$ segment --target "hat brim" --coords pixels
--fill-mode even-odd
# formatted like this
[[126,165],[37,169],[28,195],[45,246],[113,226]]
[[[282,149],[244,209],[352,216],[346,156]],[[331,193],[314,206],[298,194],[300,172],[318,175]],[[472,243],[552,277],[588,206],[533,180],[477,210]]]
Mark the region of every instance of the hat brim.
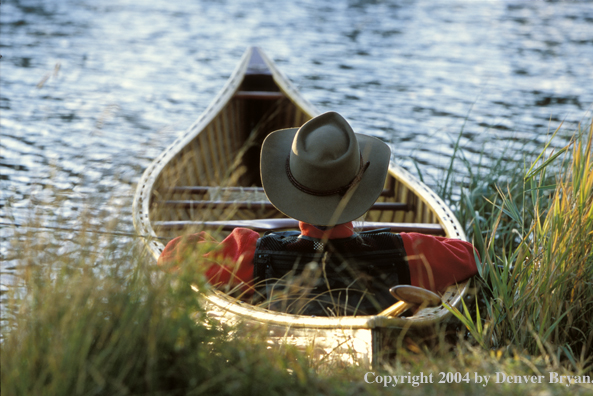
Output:
[[332,226],[349,222],[361,216],[368,211],[377,199],[383,189],[388,170],[391,153],[389,147],[379,139],[361,134],[356,134],[363,161],[370,163],[359,184],[344,196],[337,194],[326,196],[310,195],[296,188],[289,179],[286,173],[286,160],[289,155],[294,137],[299,128],[290,128],[273,132],[267,136],[263,143],[261,151],[261,164],[260,168],[262,184],[267,197],[274,206],[285,215],[310,224],[322,226]]

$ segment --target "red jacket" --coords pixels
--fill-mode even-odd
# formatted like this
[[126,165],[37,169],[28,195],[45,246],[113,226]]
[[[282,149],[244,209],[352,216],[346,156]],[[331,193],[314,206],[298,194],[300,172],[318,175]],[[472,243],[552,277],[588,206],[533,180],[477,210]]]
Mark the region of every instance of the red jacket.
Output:
[[[434,291],[441,291],[450,285],[461,282],[478,273],[474,257],[474,248],[470,243],[460,240],[414,233],[401,233],[409,265],[411,284]],[[244,228],[235,228],[215,249],[204,255],[208,267],[204,273],[211,284],[235,286],[243,283],[249,285],[253,278],[253,258],[259,234],[252,230]],[[197,244],[217,242],[205,232],[196,234],[176,238],[169,242],[158,260],[159,265],[175,265],[187,257],[188,251],[194,250]],[[299,225],[302,235],[321,239],[325,237],[330,239],[350,237],[353,233],[353,223],[342,224],[326,231],[321,230],[309,224],[300,221]]]

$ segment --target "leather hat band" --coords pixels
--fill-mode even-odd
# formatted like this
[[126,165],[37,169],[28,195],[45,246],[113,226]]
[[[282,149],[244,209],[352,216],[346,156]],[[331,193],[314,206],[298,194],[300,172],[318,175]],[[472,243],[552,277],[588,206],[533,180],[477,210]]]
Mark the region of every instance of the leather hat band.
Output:
[[299,183],[293,175],[290,169],[290,154],[287,158],[285,167],[287,176],[291,183],[299,190],[307,194],[317,196],[327,196],[337,194],[344,196],[348,191],[359,183],[364,173],[368,168],[370,164],[370,160],[363,164],[362,154],[360,154],[360,167],[358,172],[352,180],[347,184],[343,186],[333,190],[325,191],[317,190],[309,188]]

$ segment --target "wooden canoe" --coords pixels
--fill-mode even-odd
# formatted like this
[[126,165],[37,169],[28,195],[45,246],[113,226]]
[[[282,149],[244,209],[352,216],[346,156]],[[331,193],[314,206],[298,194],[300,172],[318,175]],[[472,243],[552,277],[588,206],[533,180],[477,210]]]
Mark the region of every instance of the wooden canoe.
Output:
[[[222,90],[202,115],[146,169],[139,182],[133,203],[133,219],[137,233],[147,237],[143,239],[152,260],[156,261],[164,248],[163,240],[205,228],[224,234],[235,227],[248,227],[260,232],[272,229],[297,228],[297,222],[282,215],[265,198],[259,177],[259,159],[260,145],[267,134],[278,129],[299,126],[320,112],[306,101],[261,49],[254,47],[246,51],[238,66]],[[211,290],[206,293],[204,302],[209,315],[224,322],[266,326],[271,340],[303,346],[319,355],[348,355],[350,360],[369,364],[378,360],[386,338],[403,332],[421,332],[448,319],[451,313],[442,306],[422,309],[407,317],[366,316],[314,317],[274,312],[240,301],[218,290]],[[445,203],[430,189],[401,167],[391,163],[383,192],[375,205],[367,214],[363,225],[365,229],[389,227],[395,232],[420,232],[465,240],[465,235],[457,219]],[[441,299],[456,308],[469,291],[469,281],[447,289]]]

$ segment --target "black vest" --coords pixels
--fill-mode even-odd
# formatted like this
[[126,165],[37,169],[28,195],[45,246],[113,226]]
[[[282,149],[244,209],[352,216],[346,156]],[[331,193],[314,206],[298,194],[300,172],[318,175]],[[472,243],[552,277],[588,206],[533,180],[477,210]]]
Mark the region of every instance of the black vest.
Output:
[[268,233],[258,240],[254,258],[254,278],[259,290],[267,296],[266,308],[296,314],[323,316],[366,315],[376,314],[398,301],[389,292],[389,288],[399,284],[410,284],[410,276],[406,255],[400,235],[391,233],[388,229],[363,232],[344,239],[332,239],[324,243],[319,239],[303,236],[297,231]]

